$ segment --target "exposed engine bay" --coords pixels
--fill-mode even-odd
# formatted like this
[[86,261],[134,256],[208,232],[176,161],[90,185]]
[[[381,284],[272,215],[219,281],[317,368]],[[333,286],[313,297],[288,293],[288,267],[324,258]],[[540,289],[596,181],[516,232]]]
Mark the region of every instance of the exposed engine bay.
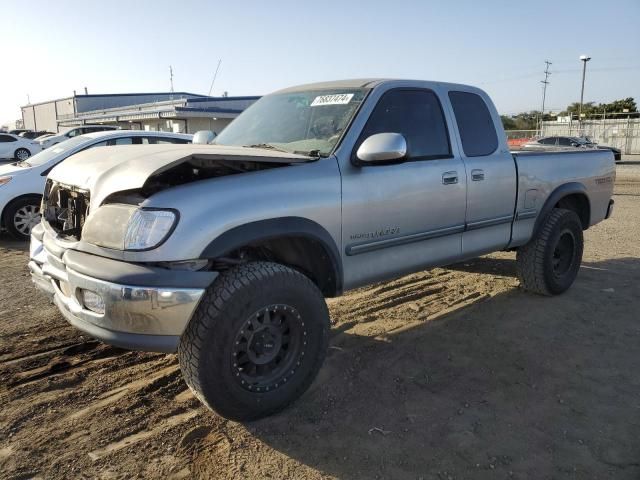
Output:
[[141,195],[145,198],[167,188],[207,179],[258,171],[289,166],[291,162],[281,161],[262,161],[246,160],[240,161],[236,160],[212,159],[193,156],[191,158],[149,177],[140,191]]
[[61,184],[48,179],[46,183],[43,198],[43,216],[45,221],[59,234],[78,240],[80,237],[82,229],[89,211],[90,201],[90,196],[89,192],[73,187]]

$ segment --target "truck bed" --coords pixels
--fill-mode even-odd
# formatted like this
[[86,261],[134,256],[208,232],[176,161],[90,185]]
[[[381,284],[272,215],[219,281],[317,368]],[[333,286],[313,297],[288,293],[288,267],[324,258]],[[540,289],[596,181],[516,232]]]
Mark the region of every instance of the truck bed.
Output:
[[559,150],[550,151],[512,151],[517,170],[518,184],[517,189],[516,214],[510,247],[517,247],[527,242],[531,236],[536,220],[549,196],[560,186],[569,183],[583,188],[589,199],[590,207],[589,226],[597,223],[605,218],[615,179],[615,165],[613,153],[607,150]]

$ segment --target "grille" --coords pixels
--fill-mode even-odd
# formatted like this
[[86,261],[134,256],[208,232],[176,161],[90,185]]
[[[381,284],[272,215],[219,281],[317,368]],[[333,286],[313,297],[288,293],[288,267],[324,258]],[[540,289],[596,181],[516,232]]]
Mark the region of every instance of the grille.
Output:
[[89,210],[89,192],[72,187],[60,184],[51,180],[47,180],[43,198],[44,219],[57,233],[71,239],[80,240],[83,226]]

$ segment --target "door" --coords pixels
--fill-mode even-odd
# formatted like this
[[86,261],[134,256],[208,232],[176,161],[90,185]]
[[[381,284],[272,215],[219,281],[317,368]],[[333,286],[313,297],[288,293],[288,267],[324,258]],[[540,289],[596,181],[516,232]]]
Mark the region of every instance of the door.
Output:
[[369,136],[379,133],[401,133],[407,141],[407,156],[400,164],[355,166],[351,160],[343,161],[341,166],[343,198],[344,287],[349,288],[419,270],[434,265],[448,263],[458,258],[461,252],[461,237],[464,226],[466,183],[464,164],[455,153],[439,97],[430,89],[400,88],[387,91],[379,99],[355,144],[352,154],[352,160],[360,144]]
[[13,136],[0,134],[0,158],[12,158],[15,151],[16,139]]
[[493,117],[484,98],[479,93],[463,91],[450,91],[449,96],[459,135],[461,155],[467,171],[467,201],[465,222],[466,226],[462,241],[462,252],[464,257],[471,257],[501,249],[507,246],[510,240],[516,197],[517,175],[514,158],[506,146],[506,140],[500,141],[497,134],[496,123],[501,119]]

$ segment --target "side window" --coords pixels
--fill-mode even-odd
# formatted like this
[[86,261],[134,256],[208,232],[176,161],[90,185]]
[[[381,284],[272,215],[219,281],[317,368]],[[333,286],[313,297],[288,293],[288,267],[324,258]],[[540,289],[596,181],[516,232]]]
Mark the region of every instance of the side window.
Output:
[[385,93],[378,102],[365,126],[355,149],[369,136],[380,133],[401,133],[407,141],[408,157],[412,160],[444,158],[450,157],[451,153],[447,128],[440,103],[434,92],[428,90],[408,89],[396,89]]
[[571,139],[570,139],[566,137],[559,137],[558,140],[558,145],[561,146],[571,146]]
[[80,129],[75,129],[68,131],[66,134],[67,137],[71,138],[73,137],[81,134]]
[[109,145],[129,145],[133,144],[132,138],[130,137],[124,137],[122,138],[118,138],[114,140],[109,141]]
[[547,145],[555,145],[555,141],[556,141],[555,137],[550,137],[548,138],[544,138],[539,141],[540,144]]
[[18,140],[13,137],[8,135],[0,135],[0,142],[4,143],[7,142],[13,142]]
[[450,91],[449,95],[460,134],[462,145],[466,157],[484,156],[492,154],[498,147],[498,138],[492,118],[488,108],[482,97],[473,93],[457,91]]

